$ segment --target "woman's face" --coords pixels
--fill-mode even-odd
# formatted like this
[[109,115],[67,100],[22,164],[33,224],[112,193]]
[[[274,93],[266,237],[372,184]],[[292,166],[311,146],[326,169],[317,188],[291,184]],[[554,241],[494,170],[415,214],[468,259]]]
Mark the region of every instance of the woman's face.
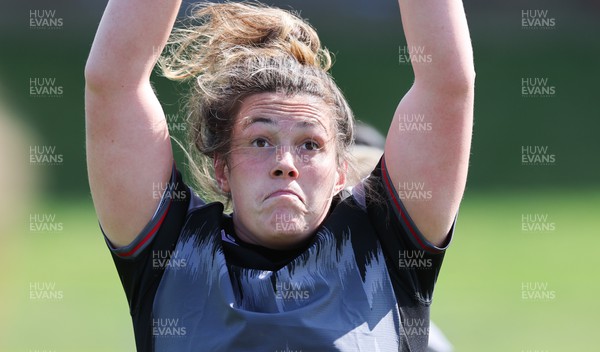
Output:
[[237,113],[232,136],[231,151],[225,163],[225,158],[218,158],[215,165],[217,179],[223,191],[231,193],[234,212],[233,217],[236,233],[243,241],[275,249],[288,249],[299,245],[311,235],[326,217],[334,195],[345,186],[345,169],[338,166],[331,110],[320,98],[308,95],[287,96],[279,93],[261,93],[246,97],[241,103]]

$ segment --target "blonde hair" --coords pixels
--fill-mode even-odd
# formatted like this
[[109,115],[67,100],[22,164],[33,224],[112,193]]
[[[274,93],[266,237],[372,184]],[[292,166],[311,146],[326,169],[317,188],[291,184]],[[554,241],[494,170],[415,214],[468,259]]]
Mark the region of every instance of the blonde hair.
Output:
[[197,183],[206,200],[229,200],[229,196],[221,192],[214,179],[213,158],[228,156],[236,109],[243,98],[255,93],[272,92],[283,93],[287,95],[306,94],[319,97],[332,109],[338,162],[350,161],[349,148],[352,143],[354,118],[348,103],[328,72],[332,65],[331,55],[327,49],[322,47],[317,33],[307,22],[291,12],[257,3],[202,3],[193,6],[186,26],[174,29],[164,54],[158,62],[164,76],[173,80],[190,80],[192,84],[187,104],[189,129],[189,149],[192,153],[194,174]]

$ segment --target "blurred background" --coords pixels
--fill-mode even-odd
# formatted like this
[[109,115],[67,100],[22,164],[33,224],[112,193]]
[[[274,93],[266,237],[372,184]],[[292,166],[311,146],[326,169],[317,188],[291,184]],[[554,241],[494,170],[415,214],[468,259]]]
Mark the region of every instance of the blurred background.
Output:
[[[600,257],[593,252],[600,244],[598,212],[600,208],[600,110],[599,106],[600,2],[589,0],[557,1],[464,1],[473,42],[477,75],[474,136],[469,180],[455,235],[437,284],[432,317],[458,351],[597,351],[596,335],[600,313],[598,269]],[[84,66],[96,29],[107,1],[26,0],[0,4],[0,244],[0,263],[4,269],[0,283],[0,351],[134,351],[133,333],[124,293],[97,224],[87,184],[84,133]],[[317,28],[326,46],[337,56],[333,74],[359,118],[385,133],[397,104],[412,82],[412,72],[402,48],[406,48],[397,2],[389,0],[341,0],[266,1],[270,4],[298,10]],[[186,87],[155,76],[154,82],[173,135],[182,139],[187,128],[180,103]],[[178,161],[184,162],[183,154],[177,150]]]

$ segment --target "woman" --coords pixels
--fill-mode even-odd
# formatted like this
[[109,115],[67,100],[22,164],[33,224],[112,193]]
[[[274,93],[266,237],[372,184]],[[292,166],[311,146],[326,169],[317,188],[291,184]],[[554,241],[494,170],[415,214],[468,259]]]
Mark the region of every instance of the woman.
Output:
[[[155,0],[110,0],[96,35],[86,67],[86,126],[89,181],[96,211],[129,300],[138,351],[268,351],[291,350],[314,351],[421,351],[425,349],[432,290],[451,234],[466,180],[472,121],[474,74],[468,29],[460,0],[399,0],[408,46],[422,48],[431,62],[413,62],[415,83],[399,104],[387,136],[384,155],[370,177],[355,187],[352,195],[341,201],[338,194],[344,187],[351,164],[347,153],[352,143],[353,117],[348,105],[327,71],[331,61],[313,29],[299,18],[282,10],[247,4],[202,5],[193,13],[194,25],[173,33],[171,48],[160,63],[166,77],[193,81],[189,104],[192,151],[198,152],[197,174],[204,193],[211,190],[210,182],[234,211],[227,215],[221,202],[208,204],[185,185],[174,164],[165,117],[148,80],[159,50],[166,45],[181,1]],[[428,133],[402,128],[406,114],[424,115],[433,127]],[[416,184],[424,193],[410,193]]]

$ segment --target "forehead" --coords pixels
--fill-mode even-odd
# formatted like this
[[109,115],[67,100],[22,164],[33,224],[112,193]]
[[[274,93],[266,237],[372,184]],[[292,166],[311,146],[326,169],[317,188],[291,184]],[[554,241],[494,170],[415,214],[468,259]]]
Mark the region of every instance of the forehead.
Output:
[[313,126],[323,128],[328,134],[332,127],[332,115],[330,107],[320,98],[311,95],[301,94],[290,96],[280,93],[258,93],[246,97],[241,101],[236,118],[236,125],[244,129],[258,122],[273,125],[279,125],[292,124],[307,127]]

